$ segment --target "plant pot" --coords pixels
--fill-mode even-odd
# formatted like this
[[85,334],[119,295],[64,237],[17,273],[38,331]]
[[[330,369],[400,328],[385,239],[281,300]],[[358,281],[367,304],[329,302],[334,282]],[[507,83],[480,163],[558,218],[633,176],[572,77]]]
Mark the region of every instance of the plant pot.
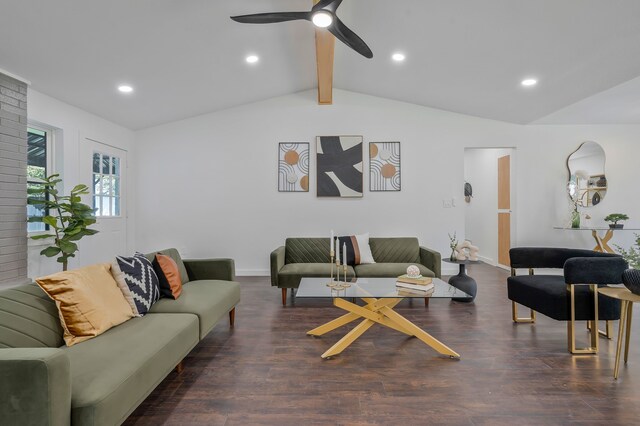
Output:
[[622,279],[624,284],[631,292],[635,294],[640,295],[640,270],[634,269],[628,269],[622,273]]
[[609,228],[612,229],[623,229],[624,224],[609,224]]

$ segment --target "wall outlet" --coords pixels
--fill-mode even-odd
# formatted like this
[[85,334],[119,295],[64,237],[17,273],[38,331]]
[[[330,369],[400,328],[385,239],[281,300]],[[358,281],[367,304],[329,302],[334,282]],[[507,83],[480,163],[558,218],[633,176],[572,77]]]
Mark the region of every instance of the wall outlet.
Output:
[[452,207],[452,203],[450,199],[443,199],[443,208],[450,208]]

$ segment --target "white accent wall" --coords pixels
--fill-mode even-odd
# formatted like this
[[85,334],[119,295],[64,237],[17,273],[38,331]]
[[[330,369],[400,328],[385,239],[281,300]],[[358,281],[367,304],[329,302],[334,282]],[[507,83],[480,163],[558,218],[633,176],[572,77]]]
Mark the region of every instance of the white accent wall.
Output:
[[[334,106],[317,106],[316,91],[312,90],[187,119],[136,132],[135,163],[136,198],[130,204],[141,219],[135,225],[135,249],[145,251],[176,246],[185,257],[233,257],[239,274],[268,274],[270,252],[291,236],[328,236],[332,228],[338,235],[367,232],[374,236],[417,236],[422,244],[448,255],[448,233],[456,232],[462,239],[466,233],[463,194],[465,147],[516,147],[517,165],[512,181],[516,192],[515,212],[517,220],[514,245],[544,245],[592,248],[593,242],[588,231],[559,231],[552,228],[565,222],[568,214],[566,157],[584,141],[593,140],[601,144],[607,156],[607,177],[610,186],[604,201],[590,210],[594,223],[604,225],[602,218],[608,213],[622,211],[632,216],[627,226],[640,225],[640,191],[637,185],[637,160],[640,156],[640,125],[569,126],[524,126],[477,118],[395,101],[339,90],[334,90]],[[321,135],[355,135],[364,135],[364,197],[360,199],[320,199],[316,197],[315,137]],[[310,189],[309,193],[278,193],[277,188],[277,142],[311,142]],[[368,142],[401,141],[402,192],[368,192]],[[613,240],[618,244],[630,245],[632,234],[619,232]],[[450,265],[444,265],[443,273],[454,272]]]
[[[28,89],[28,119],[55,128],[55,148],[54,171],[60,173],[63,177],[65,186],[62,188],[66,196],[71,188],[80,182],[81,178],[79,174],[79,157],[80,145],[82,138],[91,138],[128,151],[129,162],[135,161],[132,151],[135,136],[134,132],[97,116],[31,89]],[[46,243],[30,240],[28,252],[28,277],[34,278],[61,270],[61,264],[57,263],[54,258],[44,258],[39,253]],[[77,258],[70,260],[69,269],[85,265],[82,258],[82,253],[87,250],[100,253],[105,262],[110,262],[115,253],[105,252],[101,247],[91,243],[91,237],[85,237],[79,244],[80,248]],[[128,222],[127,245],[132,251],[134,246],[132,229],[134,225],[135,215],[131,208]],[[135,195],[135,186],[131,177],[128,184],[128,194],[130,201]]]

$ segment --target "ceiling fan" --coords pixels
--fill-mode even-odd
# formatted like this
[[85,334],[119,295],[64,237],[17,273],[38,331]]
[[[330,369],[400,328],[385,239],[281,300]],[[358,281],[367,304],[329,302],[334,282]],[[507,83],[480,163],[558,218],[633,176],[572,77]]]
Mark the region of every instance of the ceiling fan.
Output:
[[312,22],[316,26],[320,28],[325,28],[329,31],[339,40],[354,50],[367,58],[372,58],[373,54],[371,50],[364,41],[344,24],[336,15],[336,11],[342,2],[342,0],[321,0],[308,12],[281,12],[253,14],[236,16],[232,16],[231,19],[237,22],[243,23],[258,24],[273,23],[297,20],[307,20]]

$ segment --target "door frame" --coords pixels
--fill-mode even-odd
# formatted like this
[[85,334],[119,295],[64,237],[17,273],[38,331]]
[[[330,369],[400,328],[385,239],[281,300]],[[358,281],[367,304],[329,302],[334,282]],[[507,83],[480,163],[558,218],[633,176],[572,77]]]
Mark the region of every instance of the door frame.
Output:
[[[511,212],[510,223],[510,237],[511,247],[514,246],[517,240],[517,221],[518,217],[517,210],[518,202],[517,180],[516,176],[518,161],[517,153],[518,153],[517,147],[513,146],[466,146],[462,151],[473,150],[500,150],[509,151],[496,156],[496,174],[497,172],[497,159],[499,156],[510,155],[510,208]],[[482,247],[480,247],[480,258],[487,263],[505,270],[510,270],[510,267],[498,264],[498,252],[495,253],[495,259],[493,253],[488,256],[482,256]],[[497,192],[497,174],[496,176],[495,188],[496,200],[496,204],[494,207],[489,220],[495,221],[496,231],[495,237],[496,249],[498,238],[498,219]],[[466,166],[463,166],[463,173],[466,173]],[[465,210],[464,215],[468,214]]]
[[[131,237],[131,229],[129,209],[129,178],[129,150],[112,143],[101,141],[99,137],[91,137],[79,132],[78,157],[78,182],[87,185],[91,190],[92,184],[90,178],[87,182],[88,176],[92,176],[92,173],[86,173],[87,171],[92,172],[91,168],[84,164],[85,155],[93,156],[93,150],[86,141],[99,144],[122,152],[124,160],[124,167],[121,166],[120,203],[121,215],[118,219],[124,219],[125,245],[125,249],[127,253],[131,251],[130,243]],[[88,205],[92,206],[91,194],[82,196],[82,201]],[[100,217],[96,219],[99,221],[116,219],[112,217]]]

